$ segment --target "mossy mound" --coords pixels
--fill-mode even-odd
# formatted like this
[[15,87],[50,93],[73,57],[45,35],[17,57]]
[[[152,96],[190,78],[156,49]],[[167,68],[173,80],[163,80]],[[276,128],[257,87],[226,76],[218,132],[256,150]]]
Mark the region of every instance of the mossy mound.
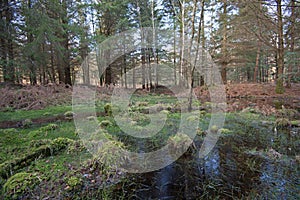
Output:
[[31,119],[26,119],[22,122],[22,126],[25,128],[30,128],[31,127],[33,123]]
[[9,178],[3,187],[4,193],[6,199],[20,199],[27,193],[28,193],[40,182],[41,178],[37,173],[30,173],[20,172],[22,173],[18,173]]
[[97,153],[94,157],[93,162],[94,169],[99,167],[105,172],[109,173],[110,171],[117,170],[119,166],[120,166],[126,163],[127,158],[124,151],[125,147],[123,143],[119,141],[114,140],[111,140],[104,142],[100,148],[99,148]]
[[42,127],[37,130],[35,130],[28,133],[29,137],[36,137],[41,135],[46,134],[50,131],[52,131],[57,129],[60,127],[56,124],[49,124],[46,126]]
[[0,164],[0,177],[4,178],[4,179],[8,178],[16,171],[22,168],[27,166],[33,161],[39,158],[42,158],[50,156],[62,150],[67,148],[70,145],[74,144],[75,142],[74,140],[66,138],[57,138],[51,141],[46,140],[44,141],[41,140],[36,142],[35,146],[37,147],[35,148],[31,148],[29,152],[20,157],[5,162]]
[[106,128],[104,127],[112,126],[112,122],[108,120],[104,120],[100,122],[99,125],[101,128]]
[[287,127],[291,125],[290,121],[286,118],[278,118],[275,122],[275,126],[279,128],[283,128]]
[[75,114],[75,113],[72,112],[72,111],[68,111],[64,113],[65,119],[70,120],[72,120]]
[[173,136],[168,139],[169,148],[169,152],[171,156],[178,157],[176,156],[182,154],[187,151],[189,147],[193,142],[189,136],[185,134],[181,133],[179,133]]
[[112,105],[108,103],[106,105],[105,103],[104,110],[106,115],[108,116],[112,116]]
[[14,128],[7,128],[9,129],[4,129],[1,131],[5,134],[14,134],[18,133],[18,130]]
[[76,190],[80,189],[83,183],[82,179],[76,176],[72,176],[65,179],[65,180],[67,187],[66,189],[69,190]]

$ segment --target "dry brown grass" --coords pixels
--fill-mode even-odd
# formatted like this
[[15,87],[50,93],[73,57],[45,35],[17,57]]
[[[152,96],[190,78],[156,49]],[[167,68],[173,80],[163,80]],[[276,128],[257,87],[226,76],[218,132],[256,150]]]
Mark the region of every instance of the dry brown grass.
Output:
[[72,95],[72,88],[69,86],[61,84],[60,85],[52,84],[42,86],[32,86],[28,85],[20,87],[16,87],[9,85],[0,88],[0,92],[1,96],[0,101],[0,110],[15,109],[25,109],[23,110],[40,109],[47,107],[45,106],[71,104]]

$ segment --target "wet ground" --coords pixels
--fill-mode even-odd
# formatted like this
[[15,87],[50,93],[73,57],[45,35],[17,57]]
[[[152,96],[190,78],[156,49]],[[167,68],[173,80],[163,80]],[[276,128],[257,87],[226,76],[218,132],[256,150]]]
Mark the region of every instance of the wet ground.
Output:
[[226,122],[227,129],[231,126],[242,126],[238,133],[239,128],[235,127],[236,132],[221,136],[215,148],[204,158],[199,158],[199,150],[202,143],[202,138],[198,136],[194,139],[195,146],[183,155],[177,161],[162,169],[154,172],[141,174],[131,174],[119,194],[126,194],[126,198],[131,199],[300,199],[300,166],[299,162],[300,144],[300,129],[291,127],[285,130],[277,130],[270,124],[266,124],[256,121],[246,124],[239,123],[239,119],[235,119],[233,123]]

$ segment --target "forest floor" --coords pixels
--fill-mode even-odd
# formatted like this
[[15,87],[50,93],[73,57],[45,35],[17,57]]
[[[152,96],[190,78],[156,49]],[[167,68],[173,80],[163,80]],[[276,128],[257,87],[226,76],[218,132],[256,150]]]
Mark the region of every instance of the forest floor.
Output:
[[[275,94],[275,84],[270,83],[266,84],[253,84],[247,83],[245,84],[229,84],[225,86],[227,98],[228,112],[240,111],[248,107],[252,107],[253,108],[261,111],[264,115],[274,114],[275,111],[283,106],[287,108],[295,109],[300,111],[300,84],[295,84],[290,88],[285,88],[285,94]],[[200,94],[198,97],[202,102],[209,101],[209,94],[208,89],[201,87],[195,89],[196,93]]]
[[[225,87],[226,90],[227,112],[233,112],[240,111],[251,108],[264,115],[271,115],[276,113],[276,109],[286,108],[300,111],[300,83],[293,84],[291,88],[285,88],[285,94],[275,94],[275,83],[259,84],[244,83],[246,84],[227,84]],[[6,112],[4,111],[24,110],[28,111],[33,110],[39,110],[47,108],[52,111],[52,107],[71,105],[72,101],[72,88],[65,85],[52,85],[40,86],[25,86],[5,85],[0,86],[0,93],[4,94],[0,100],[0,111]],[[56,114],[35,119],[32,118],[34,123],[39,123],[52,122],[58,120],[63,120],[62,114],[66,111],[65,106],[62,111],[58,110]],[[206,102],[210,102],[210,94],[208,88],[203,86],[194,89],[195,94],[202,104]],[[95,90],[97,95],[97,99],[109,102],[113,89],[104,87],[96,87]],[[12,119],[6,117],[0,124],[0,128],[19,127],[21,119],[15,118],[19,115],[13,115]],[[174,96],[170,90],[163,87],[159,87],[154,93]],[[151,92],[139,89],[136,94],[147,96]]]
[[[3,112],[6,109],[11,109],[36,110],[44,108],[51,105],[55,106],[60,105],[71,104],[72,94],[72,88],[67,85],[59,85],[51,84],[43,86],[34,86],[26,85],[28,86],[3,84],[0,87],[1,94],[4,94],[0,100],[0,108]],[[258,106],[269,105],[274,107],[277,102],[276,100],[283,103],[283,105],[289,108],[300,108],[300,83],[294,83],[291,88],[285,88],[285,92],[282,94],[275,94],[275,83],[254,84],[252,83],[240,83],[238,84],[227,84],[225,87],[226,90],[227,104],[232,105],[229,111],[241,110],[248,106],[255,104]],[[194,89],[195,94],[202,103],[210,101],[210,95],[207,87],[203,86]],[[102,99],[112,94],[113,88],[101,87],[97,87],[96,90]],[[155,93],[171,95],[170,90],[167,90],[163,87],[159,87]],[[142,94],[150,93],[145,90],[138,90],[137,93]]]

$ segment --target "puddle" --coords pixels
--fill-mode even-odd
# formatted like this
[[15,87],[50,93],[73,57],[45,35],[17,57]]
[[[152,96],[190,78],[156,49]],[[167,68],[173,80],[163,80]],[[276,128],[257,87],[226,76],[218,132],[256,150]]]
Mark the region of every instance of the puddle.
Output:
[[[284,131],[278,130],[276,134],[270,127],[260,127],[255,123],[247,127],[247,133],[243,134],[233,134],[221,137],[213,150],[204,158],[200,159],[198,156],[201,143],[201,139],[195,139],[196,148],[180,157],[177,161],[160,170],[149,173],[139,174],[129,174],[127,183],[124,186],[127,199],[238,199],[242,198],[273,199],[299,199],[300,185],[299,177],[300,177],[299,161],[295,161],[295,156],[300,153],[299,129],[293,129]],[[269,151],[269,148],[283,156],[279,158],[273,157]]]

